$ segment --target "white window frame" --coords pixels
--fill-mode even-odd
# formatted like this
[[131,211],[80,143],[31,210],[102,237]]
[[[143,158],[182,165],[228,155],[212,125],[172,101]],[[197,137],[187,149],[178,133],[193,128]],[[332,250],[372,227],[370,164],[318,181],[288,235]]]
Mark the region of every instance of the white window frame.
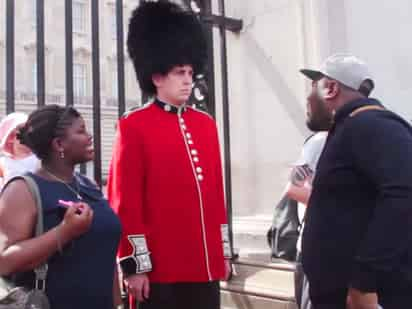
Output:
[[87,3],[84,1],[76,0],[72,2],[72,18],[73,32],[79,34],[85,34],[87,31],[87,20],[88,12]]
[[0,91],[5,91],[6,87],[6,78],[5,80],[6,72],[6,64],[5,53],[5,49],[2,41],[0,39]]
[[117,98],[118,96],[118,73],[117,66],[118,65],[114,64],[112,66],[112,75],[111,73],[112,81],[112,86],[111,88],[112,92],[111,94],[113,98]]
[[35,60],[34,59],[31,63],[31,90],[30,88],[31,93],[36,94],[37,94],[37,61]]
[[36,27],[37,23],[37,6],[36,1],[38,0],[27,0],[27,10],[28,18],[30,21],[32,27]]
[[116,10],[114,9],[111,10],[110,25],[110,32],[112,40],[116,40],[117,38],[117,21]]
[[87,65],[83,63],[74,63],[73,66],[73,93],[75,97],[86,97],[88,92],[88,80],[87,69]]

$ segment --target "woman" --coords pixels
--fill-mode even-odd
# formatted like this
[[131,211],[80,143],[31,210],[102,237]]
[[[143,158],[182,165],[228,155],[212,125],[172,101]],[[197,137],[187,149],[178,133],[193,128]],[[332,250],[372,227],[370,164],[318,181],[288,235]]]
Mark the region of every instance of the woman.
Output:
[[28,118],[26,114],[19,112],[14,112],[4,117],[0,123],[0,149],[2,156],[0,159],[0,176],[2,180],[0,184],[5,183],[14,176],[21,175],[27,172],[33,172],[39,168],[39,161],[37,158],[27,146],[21,144],[17,138],[17,131],[24,125]]
[[[6,185],[0,197],[0,276],[8,276],[18,284],[32,286],[34,282],[33,268],[46,260],[49,266],[46,283],[46,290],[52,309],[89,309],[93,308],[106,309],[118,308],[121,303],[116,267],[116,252],[120,235],[120,223],[108,204],[101,191],[89,180],[85,177],[74,173],[75,165],[92,160],[94,155],[91,135],[87,132],[84,120],[74,108],[48,105],[33,112],[24,126],[19,132],[18,137],[22,144],[26,145],[41,159],[41,167],[37,172],[28,174],[35,180],[39,188],[43,206],[45,233],[39,237],[31,237],[37,215],[36,206],[25,182],[21,179],[13,180]],[[62,206],[59,200],[64,201]]]

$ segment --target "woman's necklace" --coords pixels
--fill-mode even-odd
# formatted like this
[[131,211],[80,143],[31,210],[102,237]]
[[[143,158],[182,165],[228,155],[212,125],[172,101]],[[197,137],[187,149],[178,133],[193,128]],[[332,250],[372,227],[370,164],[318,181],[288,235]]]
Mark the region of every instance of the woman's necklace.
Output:
[[77,191],[73,188],[65,181],[59,177],[49,171],[43,167],[43,170],[50,176],[56,180],[62,183],[73,193],[74,193],[78,200],[83,200],[83,199],[78,191]]

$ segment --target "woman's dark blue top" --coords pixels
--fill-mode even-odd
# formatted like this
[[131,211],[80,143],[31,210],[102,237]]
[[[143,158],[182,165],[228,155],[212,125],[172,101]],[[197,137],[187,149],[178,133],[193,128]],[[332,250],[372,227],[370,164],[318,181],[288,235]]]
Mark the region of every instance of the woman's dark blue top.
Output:
[[[109,206],[101,191],[89,180],[85,177],[77,174],[74,180],[70,185],[94,211],[93,221],[89,230],[83,235],[67,244],[63,249],[63,253],[57,253],[48,260],[49,265],[46,283],[46,292],[49,298],[52,309],[113,309],[113,278],[116,265],[116,253],[121,231],[120,221]],[[77,201],[76,195],[63,183],[55,181],[50,181],[33,174],[29,174],[36,182],[39,188],[44,212],[44,226],[46,231],[54,227],[60,223],[64,215],[65,209],[58,205],[58,200]]]

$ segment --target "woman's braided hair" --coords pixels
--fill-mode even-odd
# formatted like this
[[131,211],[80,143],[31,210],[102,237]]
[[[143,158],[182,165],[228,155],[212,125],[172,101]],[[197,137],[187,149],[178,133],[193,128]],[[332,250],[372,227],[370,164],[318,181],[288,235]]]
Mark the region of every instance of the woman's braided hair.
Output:
[[30,148],[34,154],[43,161],[50,159],[52,140],[57,137],[63,137],[67,128],[71,125],[75,119],[81,116],[79,112],[72,107],[64,107],[55,104],[51,105],[47,105],[36,110],[30,114],[26,123],[18,132],[17,137],[21,143]]

